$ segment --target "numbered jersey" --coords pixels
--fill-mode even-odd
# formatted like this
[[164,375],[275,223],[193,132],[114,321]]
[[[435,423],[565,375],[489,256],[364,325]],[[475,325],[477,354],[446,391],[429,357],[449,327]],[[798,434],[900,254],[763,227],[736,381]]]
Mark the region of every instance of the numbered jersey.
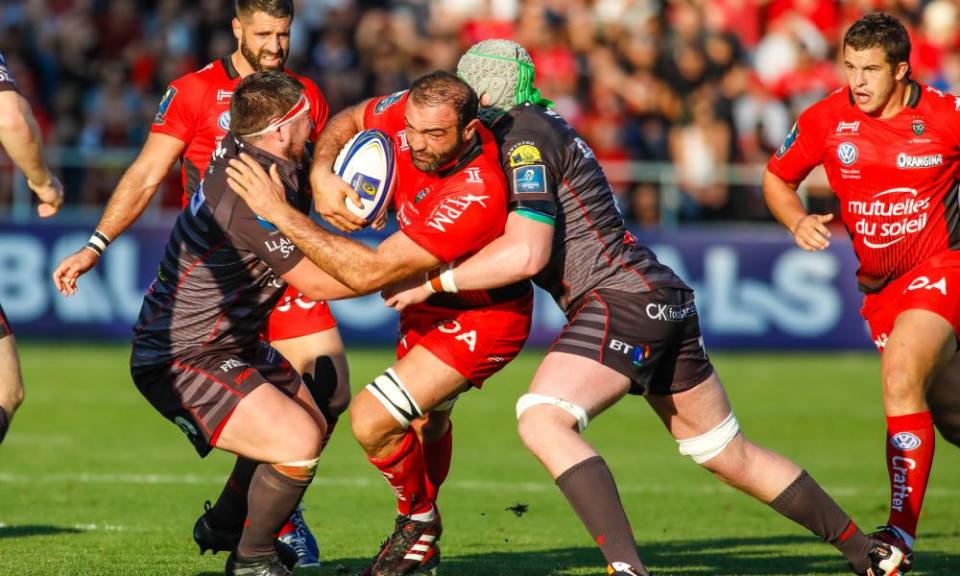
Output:
[[856,106],[848,88],[841,89],[804,111],[781,147],[770,160],[768,169],[787,183],[798,184],[818,163],[824,166],[830,184],[840,201],[842,221],[851,237],[860,265],[857,275],[861,291],[868,293],[876,292],[917,265],[942,252],[960,248],[960,214],[957,196],[957,174],[960,157],[960,99],[915,82],[910,84],[908,105],[891,119],[879,119],[865,114]]
[[[180,158],[183,190],[183,200],[184,206],[200,181],[213,153],[230,128],[230,103],[233,91],[242,79],[232,63],[232,59],[228,56],[209,64],[202,69],[174,80],[169,86],[163,97],[151,127],[151,132],[171,136],[184,142],[185,148]],[[328,104],[320,91],[312,81],[285,69],[286,73],[300,81],[304,86],[304,93],[310,101],[310,114],[314,124],[313,141],[324,127],[329,111]]]
[[593,290],[601,288],[632,293],[646,292],[661,287],[687,288],[671,269],[658,262],[654,252],[639,244],[627,230],[606,177],[591,149],[558,114],[537,105],[528,104],[516,107],[496,121],[493,128],[501,148],[501,161],[510,189],[510,209],[529,217],[555,226],[551,257],[544,269],[533,278],[534,282],[549,292],[567,315],[577,308],[582,298]]

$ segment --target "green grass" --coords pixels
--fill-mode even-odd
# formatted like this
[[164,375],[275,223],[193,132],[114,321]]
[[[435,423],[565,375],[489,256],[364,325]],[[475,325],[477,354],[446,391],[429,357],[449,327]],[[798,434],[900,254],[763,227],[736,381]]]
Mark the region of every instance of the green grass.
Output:
[[[213,575],[222,573],[225,555],[199,557],[189,532],[204,500],[214,499],[232,463],[223,453],[201,461],[178,429],[155,413],[129,381],[126,346],[74,346],[28,343],[20,346],[28,398],[0,452],[0,575]],[[629,398],[593,423],[585,435],[611,463],[645,560],[661,575],[842,575],[845,564],[834,550],[758,503],[723,486],[677,452],[676,447],[642,399]],[[515,434],[513,403],[526,387],[541,354],[531,350],[488,383],[483,392],[469,392],[457,406],[453,470],[440,498],[445,522],[443,575],[448,576],[602,575],[603,559],[539,464],[522,448]],[[886,520],[887,481],[882,455],[883,424],[878,391],[878,361],[875,355],[717,355],[715,360],[748,436],[797,460],[826,486],[863,527],[870,528]],[[306,495],[307,517],[321,542],[325,567],[301,574],[343,575],[360,570],[392,526],[394,505],[390,491],[356,446],[345,422],[322,458],[318,478]],[[917,554],[918,575],[960,574],[960,452],[941,439],[926,503]],[[391,362],[388,351],[351,351],[354,388],[362,386]],[[519,502],[530,506],[521,518],[506,509]]]

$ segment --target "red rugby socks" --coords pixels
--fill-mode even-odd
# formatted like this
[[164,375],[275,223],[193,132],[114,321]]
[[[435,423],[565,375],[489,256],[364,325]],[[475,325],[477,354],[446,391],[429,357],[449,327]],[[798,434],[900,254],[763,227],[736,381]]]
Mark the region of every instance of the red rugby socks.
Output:
[[451,420],[445,433],[438,438],[424,441],[422,448],[426,469],[425,481],[427,498],[432,502],[436,502],[439,490],[448,475],[452,458],[452,430],[453,424]]
[[409,516],[431,513],[433,507],[431,501],[427,496],[424,458],[421,444],[416,434],[412,429],[408,429],[396,451],[388,456],[382,458],[368,457],[369,461],[378,468],[396,494],[398,502],[398,514]]
[[934,455],[935,437],[933,421],[929,410],[919,413],[887,417],[886,453],[891,489],[891,505],[888,525],[898,527],[912,539],[916,537],[916,531]]

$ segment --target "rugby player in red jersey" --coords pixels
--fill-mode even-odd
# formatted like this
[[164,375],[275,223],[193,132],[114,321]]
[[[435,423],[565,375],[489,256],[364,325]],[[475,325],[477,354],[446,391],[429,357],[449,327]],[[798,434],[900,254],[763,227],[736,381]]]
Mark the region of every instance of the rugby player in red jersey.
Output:
[[[44,160],[41,136],[29,103],[19,92],[14,78],[0,53],[0,143],[7,154],[24,174],[28,185],[42,202],[37,207],[39,217],[46,218],[52,216],[58,211],[63,201],[63,188],[58,179],[54,176]],[[14,414],[23,401],[24,393],[15,341],[9,324],[0,305],[0,443],[2,443]]]
[[952,386],[945,369],[956,356],[960,321],[960,222],[957,179],[960,166],[960,99],[910,79],[910,39],[901,22],[883,12],[864,16],[850,27],[843,40],[843,59],[848,84],[804,111],[781,147],[770,160],[763,181],[764,197],[773,214],[792,234],[798,246],[809,251],[824,250],[829,244],[831,214],[808,214],[797,194],[797,187],[816,165],[822,164],[840,203],[840,216],[859,260],[858,283],[865,295],[862,311],[881,356],[881,379],[886,425],[886,457],[891,489],[890,512],[887,524],[876,534],[908,552],[902,571],[911,570],[913,544],[934,453],[935,424],[949,441],[960,445],[960,413],[957,398],[942,392]]
[[[283,70],[304,84],[314,128],[311,140],[316,140],[328,117],[329,110],[326,100],[313,82],[285,68],[294,8],[292,0],[236,0],[236,17],[231,21],[238,48],[232,54],[173,81],[164,95],[141,153],[123,175],[87,245],[63,260],[53,273],[54,283],[74,286],[78,278],[94,266],[109,243],[130,227],[142,214],[176,160],[180,160],[184,205],[199,183],[215,149],[230,128],[230,104],[233,91],[242,78],[256,71]],[[326,302],[310,300],[290,287],[272,312],[263,336],[288,359],[304,377],[324,412],[329,424],[328,434],[332,433],[338,417],[349,404],[350,394],[347,364],[336,322]],[[301,567],[318,564],[316,544],[299,510],[283,529],[283,539],[290,542],[301,555]],[[235,479],[213,509],[212,517],[230,517],[220,511],[234,509],[231,500],[244,497],[241,493],[228,493],[231,486],[245,486],[252,471],[250,463],[239,460]]]
[[[235,174],[232,183],[255,211],[275,225],[316,264],[355,292],[368,294],[396,281],[416,276],[470,254],[501,234],[506,219],[507,189],[494,138],[477,120],[478,99],[468,85],[448,72],[434,72],[415,81],[410,90],[361,103],[335,116],[318,143],[312,177],[312,185],[324,187],[341,181],[330,170],[339,149],[354,134],[364,128],[379,128],[391,136],[397,153],[397,187],[394,198],[400,229],[375,248],[323,230],[283,202],[279,192],[268,194],[271,183],[255,163]],[[435,573],[440,560],[438,541],[442,530],[436,502],[438,491],[449,470],[452,448],[451,409],[458,394],[482,383],[516,356],[529,334],[532,297],[530,283],[524,280],[493,289],[440,294],[401,313],[396,363],[355,396],[351,410],[351,423],[357,440],[396,493],[398,514],[394,531],[367,571],[376,576]]]

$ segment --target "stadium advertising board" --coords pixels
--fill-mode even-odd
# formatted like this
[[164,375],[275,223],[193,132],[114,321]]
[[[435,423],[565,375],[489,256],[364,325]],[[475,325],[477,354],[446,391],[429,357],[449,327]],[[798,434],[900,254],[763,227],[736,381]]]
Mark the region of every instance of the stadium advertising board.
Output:
[[[848,241],[836,236],[829,251],[809,254],[795,247],[791,239],[779,229],[767,228],[684,230],[641,233],[641,240],[654,248],[662,261],[673,268],[695,288],[707,349],[827,349],[871,347],[871,343],[859,314],[860,298],[853,276],[857,266]],[[91,226],[68,224],[0,225],[0,300],[17,334],[28,337],[126,340],[140,307],[142,295],[154,275],[160,254],[169,234],[169,222],[138,226],[111,244],[99,266],[81,279],[79,294],[65,300],[55,291],[49,275],[59,261],[87,240]],[[396,313],[382,306],[379,296],[373,296],[332,304],[347,344],[390,345],[395,340]],[[531,344],[548,346],[565,320],[546,294],[538,292]],[[380,235],[370,231],[362,237],[374,243]]]

